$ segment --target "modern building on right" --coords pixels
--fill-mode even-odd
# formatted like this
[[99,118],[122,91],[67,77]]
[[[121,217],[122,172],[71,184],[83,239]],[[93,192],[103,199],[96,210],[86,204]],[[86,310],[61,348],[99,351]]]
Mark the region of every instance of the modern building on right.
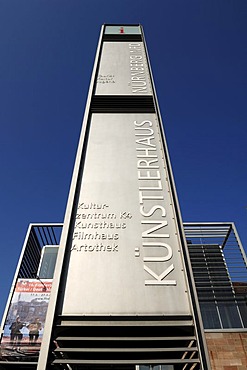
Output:
[[194,279],[199,302],[212,369],[216,370],[221,369],[234,370],[247,369],[247,259],[234,223],[184,223],[184,229],[187,241]]

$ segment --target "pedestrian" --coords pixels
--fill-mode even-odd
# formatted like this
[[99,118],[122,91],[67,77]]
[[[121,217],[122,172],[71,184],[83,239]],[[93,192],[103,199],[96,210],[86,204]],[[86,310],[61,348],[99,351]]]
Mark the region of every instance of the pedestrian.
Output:
[[20,330],[23,328],[23,324],[20,320],[20,317],[18,316],[17,315],[16,319],[11,325],[9,329],[10,329],[10,340],[12,347],[13,345],[13,350],[15,349],[19,349],[20,345],[23,335]]

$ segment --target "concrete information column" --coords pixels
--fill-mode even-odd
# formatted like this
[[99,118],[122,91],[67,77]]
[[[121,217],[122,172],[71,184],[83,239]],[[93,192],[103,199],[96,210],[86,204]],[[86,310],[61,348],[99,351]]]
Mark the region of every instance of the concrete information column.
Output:
[[[190,314],[190,308],[176,218],[167,169],[158,118],[156,114],[140,113],[125,113],[120,113],[92,113],[89,124],[87,146],[82,173],[79,197],[77,201],[73,235],[70,241],[70,256],[62,311],[62,315],[99,314],[134,314]],[[121,98],[153,95],[151,82],[143,42],[109,42],[105,41],[103,45],[94,93],[97,98],[108,96],[110,105],[111,96],[117,97],[121,109]],[[107,31],[119,31],[108,27]]]
[[[104,26],[94,69],[72,183],[62,239],[64,244],[60,249],[53,293],[53,305],[61,317],[146,316],[162,316],[169,317],[193,316],[193,308],[183,255],[181,236],[181,221],[177,218],[178,211],[163,133],[141,27],[137,26]],[[58,286],[60,293],[55,305]]]

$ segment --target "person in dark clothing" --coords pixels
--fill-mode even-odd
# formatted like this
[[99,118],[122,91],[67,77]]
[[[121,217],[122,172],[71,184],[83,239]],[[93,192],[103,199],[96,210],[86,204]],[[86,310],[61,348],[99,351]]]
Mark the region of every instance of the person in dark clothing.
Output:
[[18,315],[16,318],[16,321],[13,322],[10,327],[10,341],[12,346],[13,346],[13,349],[17,349],[15,348],[14,347],[15,344],[17,348],[18,346],[19,348],[23,335],[20,330],[23,328],[23,324],[20,320],[20,318]]

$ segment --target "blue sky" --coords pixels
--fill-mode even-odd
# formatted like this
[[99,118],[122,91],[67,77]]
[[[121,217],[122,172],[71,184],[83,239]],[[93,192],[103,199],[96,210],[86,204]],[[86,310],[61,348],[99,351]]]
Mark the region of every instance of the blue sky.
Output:
[[246,139],[247,45],[247,0],[135,0],[110,1],[82,0],[0,0],[0,137],[1,188],[0,197],[1,257],[0,280],[0,317],[3,310],[27,228],[30,222],[62,222],[66,203],[91,72],[101,24],[106,23],[141,23],[144,28],[172,163],[182,214],[184,221],[234,221],[245,246],[247,242],[247,150]]

